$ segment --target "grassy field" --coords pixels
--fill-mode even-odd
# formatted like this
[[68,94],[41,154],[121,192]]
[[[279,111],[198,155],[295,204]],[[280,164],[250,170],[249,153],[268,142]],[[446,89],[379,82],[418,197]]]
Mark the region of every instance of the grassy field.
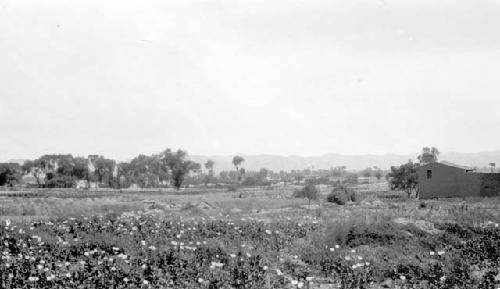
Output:
[[40,190],[0,192],[0,249],[2,261],[0,265],[1,288],[500,288],[500,199],[449,199],[420,201],[406,198],[404,193],[389,191],[385,182],[356,185],[356,201],[342,206],[326,202],[326,196],[333,188],[325,186],[320,187],[322,198],[308,207],[307,200],[292,198],[294,186],[281,187],[241,188],[236,192],[221,188],[194,188],[181,190],[117,191]]

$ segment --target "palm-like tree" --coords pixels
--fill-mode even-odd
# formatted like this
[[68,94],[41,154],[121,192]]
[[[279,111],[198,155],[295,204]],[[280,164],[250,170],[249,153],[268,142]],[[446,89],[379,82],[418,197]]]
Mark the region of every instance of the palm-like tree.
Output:
[[232,162],[235,167],[238,179],[239,182],[241,180],[240,167],[241,163],[243,163],[245,161],[244,158],[238,155],[237,155],[233,157]]

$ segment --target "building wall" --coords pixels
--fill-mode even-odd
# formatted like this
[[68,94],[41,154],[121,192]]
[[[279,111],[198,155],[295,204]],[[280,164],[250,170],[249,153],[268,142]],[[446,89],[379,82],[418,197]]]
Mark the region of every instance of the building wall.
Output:
[[481,181],[480,196],[483,197],[489,197],[500,196],[500,173],[483,173],[481,177]]
[[[482,174],[470,172],[466,173],[464,169],[459,168],[438,163],[434,163],[421,167],[417,170],[419,186],[419,194],[420,198],[434,198],[457,197],[476,197],[481,195],[482,179]],[[432,179],[427,178],[427,170],[432,170]]]

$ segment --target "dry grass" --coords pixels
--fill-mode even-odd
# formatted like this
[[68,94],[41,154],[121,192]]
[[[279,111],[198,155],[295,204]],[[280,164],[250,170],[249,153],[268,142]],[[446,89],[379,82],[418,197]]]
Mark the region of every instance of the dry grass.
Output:
[[[434,222],[461,222],[475,225],[489,221],[500,222],[500,198],[476,199],[448,199],[419,201],[415,199],[407,199],[405,193],[389,191],[386,183],[372,183],[355,186],[357,202],[342,206],[326,203],[326,196],[333,188],[324,186],[320,187],[322,197],[319,202],[313,202],[312,209],[307,209],[307,200],[292,197],[295,186],[268,188],[241,188],[236,192],[229,192],[223,188],[207,188],[187,189],[179,191],[125,191],[121,193],[115,191],[87,192],[72,190],[39,191],[31,192],[17,192],[12,197],[7,197],[6,193],[0,193],[0,217],[21,219],[104,214],[112,212],[119,214],[129,211],[143,210],[149,206],[143,202],[149,200],[150,207],[174,213],[193,215],[249,215],[257,218],[266,219],[286,218],[299,219],[306,215],[319,217],[323,222],[340,221],[345,222],[352,219],[361,219],[366,223],[378,222],[404,218]],[[195,205],[203,201],[214,207],[210,209],[200,208]]]

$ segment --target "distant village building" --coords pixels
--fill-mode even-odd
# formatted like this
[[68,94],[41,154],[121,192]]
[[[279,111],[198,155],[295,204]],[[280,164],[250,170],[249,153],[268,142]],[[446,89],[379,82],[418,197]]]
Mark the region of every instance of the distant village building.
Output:
[[78,180],[76,183],[76,189],[85,189],[89,188],[89,184],[87,180]]
[[500,173],[492,173],[478,172],[472,168],[458,165],[444,161],[432,163],[419,167],[417,170],[419,190],[419,197],[423,199],[432,198],[463,197],[483,197],[500,196]]
[[99,158],[99,156],[97,155],[88,155],[88,162],[87,167],[88,165],[88,170],[90,173],[94,173],[96,169],[95,166],[95,160]]

